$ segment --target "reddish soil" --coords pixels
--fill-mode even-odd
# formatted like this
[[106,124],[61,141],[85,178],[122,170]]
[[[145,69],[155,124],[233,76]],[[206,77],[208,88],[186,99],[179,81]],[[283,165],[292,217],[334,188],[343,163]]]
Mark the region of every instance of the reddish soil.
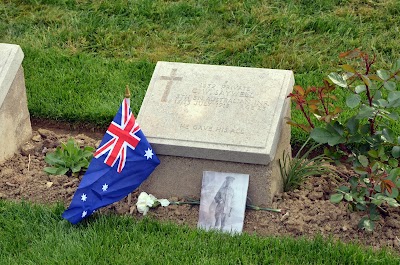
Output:
[[[277,195],[272,207],[282,209],[282,213],[263,211],[246,210],[244,232],[261,235],[280,235],[296,237],[302,236],[312,237],[318,234],[325,236],[331,236],[346,242],[354,241],[375,248],[381,248],[386,246],[396,251],[400,251],[400,209],[389,209],[387,215],[377,222],[374,232],[370,233],[358,230],[357,225],[363,213],[349,211],[344,204],[335,205],[329,202],[329,195],[332,194],[341,181],[331,176],[316,176],[308,179],[300,189]],[[34,130],[32,139],[21,148],[21,152],[16,154],[10,159],[0,164],[0,199],[15,200],[26,200],[38,203],[49,203],[61,202],[68,206],[79,183],[79,179],[62,175],[58,176],[48,175],[42,171],[46,165],[44,161],[45,153],[51,151],[62,142],[66,142],[71,136],[82,146],[97,146],[103,134],[98,131],[85,129],[85,135],[71,127],[53,126],[48,123],[43,124],[36,121],[33,125]],[[151,209],[148,215],[159,220],[165,220],[194,227],[197,225],[199,207],[187,205],[172,205],[164,208]],[[138,194],[134,192],[129,206],[126,199],[107,207],[102,211],[110,211],[115,213],[132,215],[133,218],[142,218],[141,214],[137,212],[134,205]],[[172,200],[185,200],[182,198],[166,198]],[[352,174],[343,168],[342,171],[346,174]],[[38,129],[45,124],[47,129]]]

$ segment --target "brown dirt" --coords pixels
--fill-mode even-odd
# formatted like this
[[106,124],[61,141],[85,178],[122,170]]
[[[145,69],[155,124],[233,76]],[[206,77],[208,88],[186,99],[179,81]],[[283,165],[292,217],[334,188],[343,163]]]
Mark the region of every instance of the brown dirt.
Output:
[[[290,192],[279,194],[275,198],[273,207],[282,209],[282,213],[277,213],[262,211],[247,210],[245,215],[244,232],[261,235],[280,235],[296,237],[301,236],[312,237],[319,234],[327,237],[331,236],[346,242],[354,241],[375,248],[380,248],[386,246],[396,251],[400,251],[400,209],[389,209],[388,214],[376,223],[375,231],[371,233],[358,230],[357,225],[363,213],[349,211],[344,204],[335,205],[329,202],[329,196],[340,183],[337,179],[327,176],[309,178],[300,189]],[[26,200],[39,203],[50,203],[61,202],[68,206],[79,183],[79,179],[65,176],[55,176],[44,174],[43,169],[46,165],[44,159],[46,152],[52,151],[56,146],[72,137],[82,146],[97,146],[102,136],[100,132],[85,130],[85,135],[66,127],[61,129],[50,126],[51,130],[38,128],[43,124],[33,123],[34,130],[32,140],[23,146],[20,153],[16,153],[12,158],[0,164],[0,199],[17,200]],[[148,215],[157,219],[195,227],[197,224],[199,207],[187,205],[173,205],[163,208],[151,209]],[[138,193],[134,192],[132,198],[132,202],[129,206],[126,199],[107,207],[102,211],[109,211],[121,214],[128,214],[136,218],[142,218],[134,206]],[[181,198],[166,198],[172,200],[184,200]]]

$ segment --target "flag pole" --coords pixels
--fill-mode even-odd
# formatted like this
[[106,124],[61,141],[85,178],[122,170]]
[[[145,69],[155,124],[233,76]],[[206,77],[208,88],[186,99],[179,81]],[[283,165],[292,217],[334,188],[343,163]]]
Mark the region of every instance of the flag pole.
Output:
[[126,85],[125,94],[125,98],[130,98],[131,95],[130,92],[128,85]]
[[[130,91],[128,85],[126,85],[125,93],[124,97],[125,95],[125,98],[130,99],[131,93],[130,95]],[[129,193],[128,198],[128,205],[130,206],[132,202],[132,193]]]

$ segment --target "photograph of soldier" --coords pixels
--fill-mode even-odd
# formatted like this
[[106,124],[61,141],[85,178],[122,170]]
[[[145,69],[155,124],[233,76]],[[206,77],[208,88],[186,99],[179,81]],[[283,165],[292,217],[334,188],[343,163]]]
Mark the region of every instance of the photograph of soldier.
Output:
[[198,227],[206,230],[213,229],[233,233],[240,233],[243,228],[244,217],[246,204],[249,175],[245,174],[208,171],[204,171],[203,174],[199,214]]

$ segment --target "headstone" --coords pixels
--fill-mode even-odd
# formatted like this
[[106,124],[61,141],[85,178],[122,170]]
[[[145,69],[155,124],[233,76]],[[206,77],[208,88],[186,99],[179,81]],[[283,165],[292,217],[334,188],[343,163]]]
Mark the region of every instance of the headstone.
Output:
[[0,162],[1,162],[12,156],[18,149],[18,148],[30,138],[32,133],[30,118],[27,106],[27,101],[24,75],[22,65],[21,65],[24,55],[21,49],[18,45],[0,43],[0,136]]
[[203,171],[235,172],[250,175],[249,198],[253,204],[270,205],[274,194],[283,188],[279,173],[278,159],[282,157],[283,152],[290,153],[290,127],[285,124],[284,118],[289,112],[290,102],[287,98],[294,84],[293,71],[268,69],[162,62],[158,62],[155,69],[140,111],[138,115],[138,122],[162,162],[140,189],[161,197],[178,196],[192,196],[199,197]]

